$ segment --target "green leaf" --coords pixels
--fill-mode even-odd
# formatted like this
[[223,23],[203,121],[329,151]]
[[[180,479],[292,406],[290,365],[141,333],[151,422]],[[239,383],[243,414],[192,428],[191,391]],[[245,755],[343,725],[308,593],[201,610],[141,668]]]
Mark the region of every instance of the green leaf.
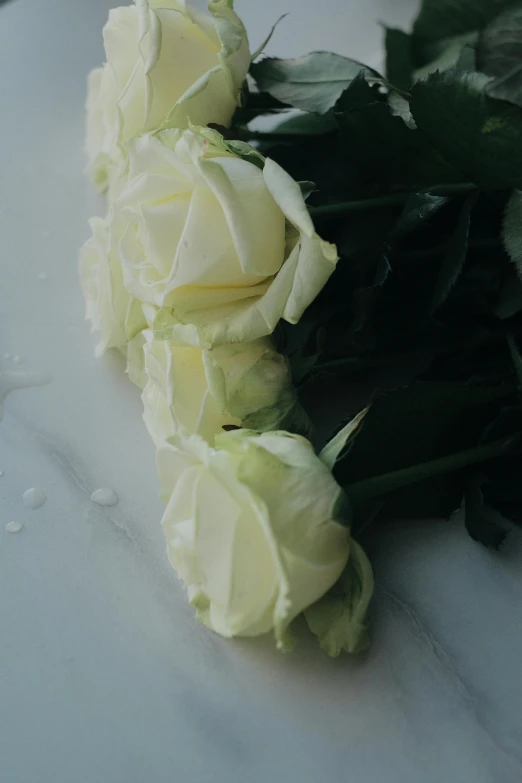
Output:
[[407,127],[411,129],[417,129],[410,110],[409,101],[404,96],[393,90],[388,93],[388,102],[391,113],[395,116],[401,117]]
[[[372,404],[348,452],[335,466],[334,475],[341,486],[351,485],[363,480],[447,456],[476,445],[484,429],[501,401],[513,395],[513,386],[489,386],[444,382],[424,382],[391,391],[377,398]],[[419,482],[403,489],[396,490],[384,498],[383,513],[388,516],[448,516],[461,505],[464,489],[465,471],[457,471],[450,474]]]
[[260,56],[267,46],[272,38],[276,29],[280,23],[289,13],[285,13],[280,16],[273,25],[270,30],[268,34],[260,46],[256,50],[252,55],[252,61],[254,61]]
[[486,86],[486,92],[492,98],[499,100],[504,100],[512,103],[522,108],[522,63],[518,68],[500,79],[496,79]]
[[305,181],[300,181],[297,183],[299,186],[304,200],[307,201],[310,195],[314,192],[316,188],[315,183],[307,180]]
[[508,101],[522,107],[522,2],[508,8],[491,21],[489,25],[483,30],[480,36],[477,49],[477,69],[495,78],[486,88],[487,92],[490,97]]
[[432,195],[428,192],[422,192],[420,193],[413,193],[408,199],[398,220],[394,229],[393,235],[395,239],[402,238],[419,227],[423,223],[428,220],[433,216],[446,204],[450,201],[449,197]]
[[465,526],[471,538],[489,548],[498,549],[505,539],[507,531],[499,525],[499,514],[485,503],[481,487],[484,481],[483,477],[476,475],[469,480],[465,492],[464,511]]
[[369,104],[380,103],[384,103],[386,99],[379,89],[378,85],[369,83],[365,75],[364,71],[360,71],[345,89],[344,89],[334,107],[334,115],[337,119],[357,108]]
[[348,563],[339,580],[325,596],[304,611],[305,618],[312,633],[318,637],[321,648],[331,656],[336,657],[343,651],[352,654],[363,652],[368,647],[369,641],[367,628],[368,624],[367,612],[373,591],[374,582],[372,568],[366,555],[358,543],[352,540]]
[[522,187],[522,113],[515,107],[488,98],[483,90],[489,78],[479,74],[467,74],[452,70],[442,73],[433,73],[425,80],[414,84],[411,93],[411,110],[417,126],[452,165],[464,172],[467,178],[482,187],[494,189],[507,189],[513,187]]
[[333,112],[328,112],[322,115],[311,113],[305,113],[294,116],[284,120],[273,128],[273,133],[278,135],[287,134],[290,136],[316,136],[331,132],[336,130],[337,126]]
[[476,194],[471,194],[465,201],[458,220],[457,225],[440,266],[437,277],[434,284],[431,305],[431,314],[445,303],[463,270],[467,254],[471,213],[476,201]]
[[341,429],[337,434],[333,436],[320,452],[319,457],[327,466],[331,471],[341,455],[349,445],[362,424],[368,410],[366,407],[354,417],[345,425]]
[[377,265],[374,279],[371,285],[358,288],[354,291],[352,306],[353,317],[349,332],[351,343],[359,349],[367,350],[374,347],[376,343],[376,332],[374,314],[378,306],[384,285],[389,277],[391,270],[390,264],[385,256],[381,256]]
[[394,86],[403,89],[408,89],[412,82],[412,78],[414,67],[411,38],[409,34],[399,29],[391,28],[385,28],[386,68],[386,77]]
[[522,192],[516,191],[512,193],[507,206],[503,224],[502,233],[503,241],[507,252],[517,269],[520,278],[522,278]]
[[429,48],[430,59],[425,65],[420,68],[415,70],[413,77],[415,81],[425,78],[431,73],[437,71],[444,71],[456,66],[459,70],[475,70],[474,68],[464,67],[463,57],[465,52],[469,56],[469,50],[473,52],[472,45],[476,43],[477,39],[477,34],[473,32],[440,41]]
[[466,44],[461,51],[459,58],[455,66],[458,71],[471,72],[477,71],[476,56],[476,40],[475,42]]
[[[362,182],[381,186],[385,184],[416,188],[427,187],[440,182],[448,183],[463,182],[464,175],[447,162],[425,135],[407,126],[403,119],[395,114],[386,101],[379,102],[375,101],[346,110],[338,110],[342,102],[336,106],[336,115],[340,130],[342,148],[346,150],[351,160],[355,160],[359,168]],[[351,87],[343,96],[342,101],[348,102]]]
[[345,89],[362,70],[369,76],[378,74],[357,61],[329,52],[314,52],[300,58],[290,59],[267,58],[251,66],[250,72],[261,91],[267,92],[281,102],[306,111],[324,114],[332,108]]
[[435,41],[442,38],[446,38],[481,29],[495,16],[510,4],[513,0],[423,0],[422,6],[413,28],[414,36],[423,41]]

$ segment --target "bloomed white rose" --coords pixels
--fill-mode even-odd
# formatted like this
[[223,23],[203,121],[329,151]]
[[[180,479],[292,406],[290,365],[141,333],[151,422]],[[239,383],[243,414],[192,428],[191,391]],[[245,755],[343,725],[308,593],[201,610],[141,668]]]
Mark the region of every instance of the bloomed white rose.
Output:
[[92,235],[80,251],[80,273],[86,308],[86,316],[91,322],[92,330],[100,332],[100,339],[96,349],[96,356],[100,355],[110,348],[124,350],[127,344],[146,324],[140,303],[132,297],[124,287],[121,264],[117,258],[110,253],[108,222],[100,218],[93,218],[90,222]]
[[151,329],[145,329],[129,345],[127,373],[143,390],[144,420],[151,436],[158,446],[181,430],[197,433],[212,445],[225,426],[239,426],[243,423],[263,430],[275,428],[290,418],[304,420],[292,384],[289,366],[285,359],[274,350],[269,339],[265,338],[250,343],[222,345],[211,350],[176,345],[164,340],[155,340]]
[[157,462],[164,494],[170,498],[162,521],[170,561],[186,585],[191,602],[197,609],[198,618],[211,629],[224,636],[255,636],[273,629],[280,648],[288,645],[287,626],[299,613],[319,599],[337,581],[347,562],[352,542],[348,530],[337,522],[336,511],[342,492],[326,465],[317,457],[310,443],[301,437],[282,432],[259,434],[245,429],[223,433],[216,440],[217,449],[212,449],[198,436],[176,438],[176,445],[167,444],[158,450]]
[[233,10],[232,0],[213,0],[209,4],[211,16],[200,13],[180,0],[136,0],[136,5],[111,9],[103,34],[107,63],[91,72],[88,83],[86,144],[93,179],[100,188],[105,188],[110,180],[111,172],[125,156],[124,144],[127,139],[149,130],[155,130],[166,121],[177,127],[185,127],[189,121],[203,125],[213,122],[227,126],[238,103],[241,88],[250,64],[248,41],[243,25]]
[[281,317],[294,324],[320,291],[335,268],[337,258],[336,247],[324,241],[316,233],[298,184],[276,163],[258,156],[257,165],[229,151],[218,133],[193,128],[185,131],[166,130],[156,135],[148,134],[129,143],[130,169],[127,182],[115,204],[111,227],[112,249],[121,259],[126,287],[136,298],[163,308],[154,324],[155,336],[206,348],[225,342],[246,342],[271,334]]

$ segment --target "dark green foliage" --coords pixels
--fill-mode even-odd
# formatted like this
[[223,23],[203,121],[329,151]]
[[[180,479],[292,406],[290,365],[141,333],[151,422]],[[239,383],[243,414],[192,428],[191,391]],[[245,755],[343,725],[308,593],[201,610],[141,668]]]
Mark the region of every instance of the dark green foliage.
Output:
[[[391,391],[376,398],[347,454],[335,467],[335,476],[342,485],[349,485],[371,477],[411,467],[473,447],[477,444],[497,405],[512,396],[513,388],[506,385],[487,386],[461,383],[432,382],[416,384]],[[460,507],[464,491],[466,471],[455,471],[450,474],[419,482],[379,499],[384,501],[383,510],[387,515],[401,517],[417,516],[434,517],[447,516]]]
[[505,11],[495,18],[491,22],[481,33],[477,47],[477,69],[494,78],[486,88],[489,97],[505,100],[522,107],[522,3],[519,2],[508,7]]
[[[522,345],[522,2],[513,0],[424,0],[411,34],[397,29],[386,29],[386,79],[366,66],[335,54],[318,52],[293,60],[264,59],[250,70],[261,92],[245,92],[244,106],[236,113],[231,137],[254,143],[262,153],[275,159],[297,180],[314,182],[307,201],[319,235],[336,244],[341,258],[333,275],[297,325],[281,323],[274,334],[279,349],[289,357],[294,379],[315,425],[317,443],[325,441],[320,429],[326,420],[336,429],[373,398],[365,423],[336,470],[337,480],[346,485],[478,446],[494,438],[522,432],[522,367],[514,360],[513,345]],[[498,547],[506,533],[498,524],[499,513],[522,523],[522,456],[512,448],[481,465],[416,483],[370,502],[383,516],[448,516],[464,502],[465,523],[471,536],[487,546]],[[272,129],[253,133],[246,125],[253,117],[270,114]],[[339,408],[337,422],[321,409],[333,395]],[[353,406],[354,383],[364,391]],[[301,108],[301,114],[288,116],[288,108]],[[374,514],[364,513],[364,524],[370,524]]]
[[418,43],[433,42],[442,39],[449,38],[482,29],[500,12],[511,4],[512,0],[423,0],[422,6],[413,28],[413,34]]
[[479,74],[466,74],[452,70],[430,75],[426,80],[418,82],[412,87],[411,100],[411,109],[413,117],[418,126],[449,163],[456,167],[469,180],[484,188],[501,189],[522,187],[522,112],[517,108],[489,98],[484,91],[486,79]]
[[413,56],[412,40],[410,35],[401,30],[392,28],[385,28],[385,35],[386,63],[386,74],[387,78],[395,87],[406,90],[411,85],[415,68]]

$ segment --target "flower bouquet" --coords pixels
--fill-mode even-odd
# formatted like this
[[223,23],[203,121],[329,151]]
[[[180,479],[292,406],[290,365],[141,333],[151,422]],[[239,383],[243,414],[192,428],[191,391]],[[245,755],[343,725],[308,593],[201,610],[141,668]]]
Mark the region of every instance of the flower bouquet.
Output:
[[128,377],[141,388],[145,423],[154,442],[166,511],[162,521],[170,561],[182,579],[199,620],[222,636],[256,636],[272,630],[281,650],[292,647],[290,624],[300,613],[329,655],[363,650],[368,643],[367,614],[373,587],[372,569],[362,547],[392,518],[450,517],[482,545],[499,547],[510,523],[522,520],[522,359],[518,350],[522,331],[522,50],[512,32],[522,33],[522,2],[425,0],[411,32],[386,29],[386,74],[331,52],[315,52],[297,59],[262,58],[263,45],[254,55],[231,0],[211,0],[204,15],[179,0],[136,0],[136,4],[112,10],[103,32],[107,63],[90,73],[87,104],[87,149],[91,179],[107,196],[107,216],[91,220],[92,236],[81,250],[80,267],[88,317],[100,335],[97,353],[116,348],[126,356]]

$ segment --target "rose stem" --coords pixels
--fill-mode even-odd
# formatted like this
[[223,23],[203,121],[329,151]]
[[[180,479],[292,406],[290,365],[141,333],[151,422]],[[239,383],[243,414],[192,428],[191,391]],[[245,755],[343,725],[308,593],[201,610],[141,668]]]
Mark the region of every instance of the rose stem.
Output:
[[[402,192],[374,198],[341,202],[334,204],[319,206],[311,206],[308,208],[312,218],[337,218],[352,213],[392,206],[401,206],[405,204],[408,199],[413,193],[413,191]],[[425,191],[431,195],[450,196],[456,196],[465,194],[476,190],[476,186],[472,183],[462,183],[460,184],[438,185],[431,188]]]
[[350,500],[354,505],[373,498],[379,497],[392,491],[429,478],[437,476],[497,457],[505,455],[516,439],[505,437],[487,444],[459,452],[449,456],[429,461],[411,467],[375,476],[344,487]]

